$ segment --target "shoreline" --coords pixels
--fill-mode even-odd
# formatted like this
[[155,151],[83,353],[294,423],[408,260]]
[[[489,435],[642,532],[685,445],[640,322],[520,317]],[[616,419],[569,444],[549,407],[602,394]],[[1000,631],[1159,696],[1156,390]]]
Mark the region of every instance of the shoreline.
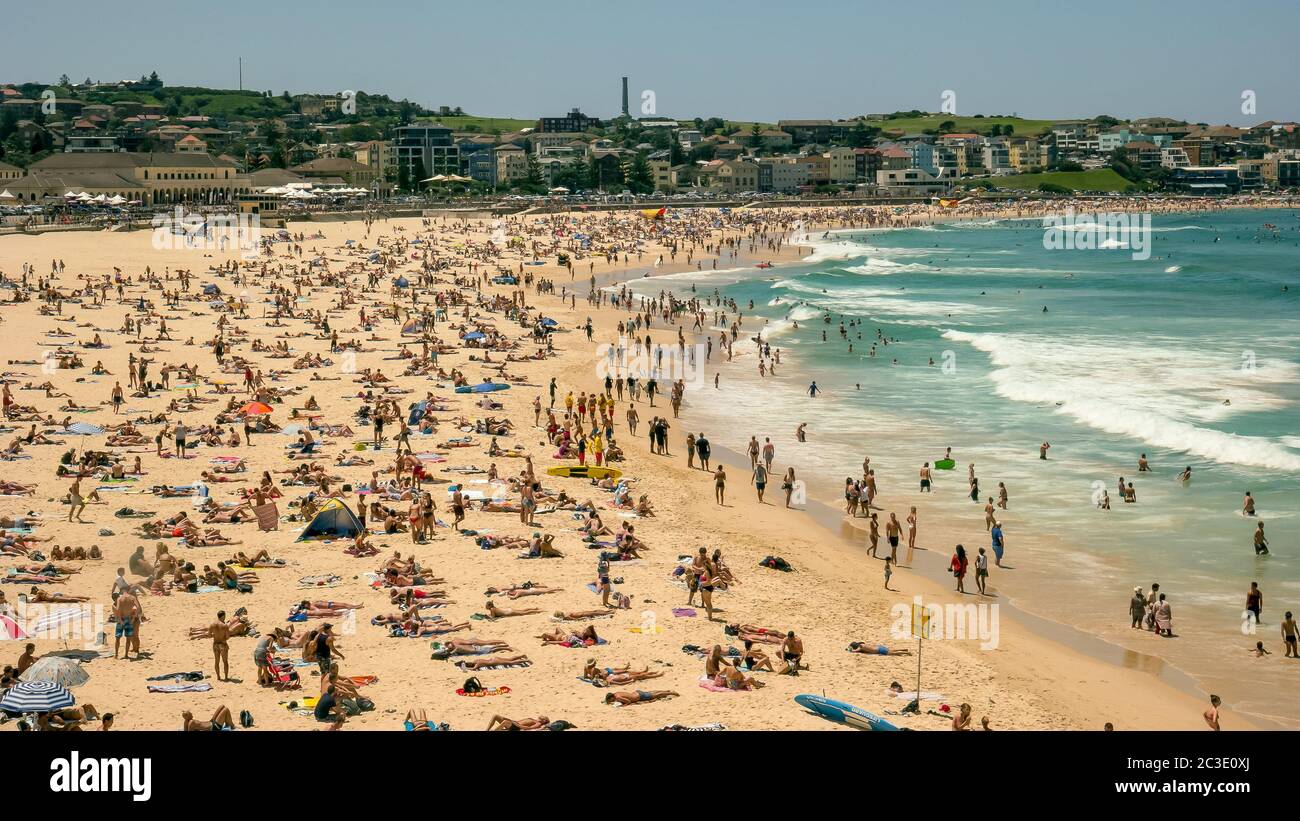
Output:
[[[1196,676],[1158,654],[1129,648],[1077,625],[1035,613],[1007,601],[999,602],[1007,609],[1012,620],[1036,637],[1076,655],[1115,669],[1153,678],[1161,684],[1201,704],[1210,691]],[[848,551],[861,558],[866,531],[856,518],[850,519],[823,496],[811,494],[804,512],[818,526],[841,540]],[[824,229],[829,236],[909,230],[923,224],[968,222],[974,219],[992,219],[1000,221],[1036,220],[1042,217],[1005,213],[992,215],[937,217],[915,225]],[[1216,211],[1257,210],[1298,207],[1289,203],[1255,203],[1196,210],[1172,208],[1162,214],[1199,214]],[[945,523],[945,514],[926,509],[919,500],[911,499],[928,522],[927,532],[951,535],[951,525]],[[899,566],[898,571],[907,570],[943,591],[938,579],[948,576],[947,569],[936,565],[922,569]],[[1285,725],[1257,713],[1238,713],[1235,720],[1248,722],[1251,729],[1287,729]],[[725,454],[733,462],[742,465],[747,457],[729,448],[715,444],[714,453]],[[752,270],[758,259],[753,258],[732,265],[727,268]],[[738,342],[761,331],[743,325]],[[808,249],[802,256],[787,260],[796,263],[804,262],[816,252]],[[651,274],[651,279],[684,272],[666,271]],[[1038,541],[1055,539],[1039,534]],[[815,260],[838,258],[832,254]],[[961,541],[955,535],[949,542]],[[1117,209],[1125,212],[1141,209]]]

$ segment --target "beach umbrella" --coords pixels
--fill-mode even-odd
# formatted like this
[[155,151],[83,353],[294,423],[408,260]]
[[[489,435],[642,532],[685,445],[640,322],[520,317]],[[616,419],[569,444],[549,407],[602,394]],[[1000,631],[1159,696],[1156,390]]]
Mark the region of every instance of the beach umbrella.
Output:
[[272,413],[273,409],[267,404],[260,402],[250,402],[239,409],[239,413],[246,416],[263,415]]
[[0,192],[0,199],[15,199],[15,195],[14,195],[6,189]]
[[51,682],[66,688],[76,687],[88,681],[89,677],[78,660],[71,658],[55,656],[47,656],[39,659],[20,676],[22,682]]
[[9,616],[4,614],[0,614],[0,640],[14,640],[28,638],[27,634],[17,622],[16,620]]
[[81,422],[77,422],[70,425],[65,429],[67,433],[79,435],[98,435],[104,432],[103,428],[93,424]]
[[541,325],[548,327],[553,327],[558,326],[558,322],[551,318],[545,317],[541,319]]
[[21,682],[12,687],[0,702],[0,709],[15,713],[48,712],[76,705],[75,699],[66,688],[53,681]]
[[468,340],[474,340],[481,339],[485,338],[485,334],[478,332],[470,332],[463,335],[461,339]]

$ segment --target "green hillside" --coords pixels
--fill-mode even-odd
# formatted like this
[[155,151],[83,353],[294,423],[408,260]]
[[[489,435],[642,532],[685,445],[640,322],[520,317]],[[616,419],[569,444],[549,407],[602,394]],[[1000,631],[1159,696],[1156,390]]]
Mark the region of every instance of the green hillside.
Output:
[[990,178],[986,180],[998,189],[1019,190],[1035,190],[1043,183],[1059,185],[1076,191],[1096,191],[1121,192],[1133,184],[1108,167],[1096,170],[1051,172]]

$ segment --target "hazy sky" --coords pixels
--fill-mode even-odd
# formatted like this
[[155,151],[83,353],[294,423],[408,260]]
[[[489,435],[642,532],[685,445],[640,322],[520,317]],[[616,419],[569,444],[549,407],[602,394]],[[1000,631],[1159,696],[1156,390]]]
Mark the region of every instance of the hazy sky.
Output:
[[[628,74],[634,115],[639,115],[642,90],[654,90],[659,116],[721,116],[732,119],[822,118],[913,109],[939,111],[944,90],[954,91],[957,114],[1014,114],[1049,119],[1106,113],[1121,117],[1163,115],[1218,124],[1300,119],[1300,3],[1296,0],[1141,0],[1073,2],[1030,0],[883,2],[832,0],[722,2],[674,0],[529,0],[364,0],[227,0],[169,5],[67,1],[10,8],[0,58],[0,82],[132,78],[156,70],[169,85],[238,86],[237,56],[244,57],[244,87],[275,92],[375,91],[433,106],[458,104],[470,113],[528,118],[580,108],[592,117],[618,114],[621,76]],[[1242,114],[1243,90],[1256,92],[1256,114]]]

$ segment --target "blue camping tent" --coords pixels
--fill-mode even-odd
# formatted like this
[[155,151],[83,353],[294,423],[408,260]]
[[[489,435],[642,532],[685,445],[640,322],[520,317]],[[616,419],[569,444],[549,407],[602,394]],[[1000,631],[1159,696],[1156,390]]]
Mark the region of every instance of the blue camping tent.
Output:
[[220,288],[214,283],[210,283],[203,286],[203,295],[207,296],[218,295],[221,293]]
[[399,276],[395,281],[396,287],[401,288],[407,288],[410,284],[408,279],[403,276]]
[[298,541],[316,539],[353,538],[363,531],[361,523],[345,503],[337,499],[330,499],[325,504],[299,536]]

